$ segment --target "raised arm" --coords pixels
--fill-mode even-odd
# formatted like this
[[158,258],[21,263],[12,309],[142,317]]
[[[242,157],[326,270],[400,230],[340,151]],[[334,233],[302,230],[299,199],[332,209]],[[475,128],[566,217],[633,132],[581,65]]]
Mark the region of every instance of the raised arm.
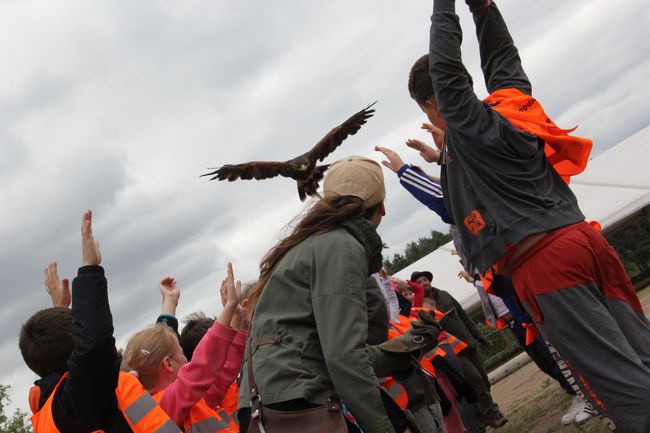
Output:
[[487,122],[486,106],[474,94],[469,75],[462,62],[461,53],[462,32],[458,16],[455,13],[455,0],[434,0],[434,7],[430,35],[429,60],[429,73],[431,78],[438,110],[448,129],[459,131],[470,130],[476,130],[477,125]]
[[74,348],[68,362],[69,375],[63,390],[63,404],[73,410],[93,430],[104,429],[117,414],[117,401],[115,391],[118,382],[119,368],[119,360],[113,335],[113,323],[108,301],[107,283],[101,263],[99,245],[94,239],[92,231],[92,212],[88,211],[84,214],[81,228],[83,264],[72,284],[72,296],[73,338]]
[[164,277],[159,284],[159,288],[162,298],[161,312],[156,322],[166,325],[173,329],[179,339],[180,337],[178,330],[178,320],[176,317],[176,312],[180,296],[180,291],[177,286],[177,281],[171,277]]
[[[174,382],[168,385],[160,401],[160,406],[176,424],[180,425],[184,422],[193,406],[201,399],[205,397],[208,390],[214,383],[226,363],[231,344],[236,335],[236,331],[228,327],[237,304],[237,294],[234,282],[227,291],[224,309],[212,326],[199,342],[192,356],[192,360],[181,367]],[[228,262],[228,279],[233,280],[232,266]]]
[[391,149],[379,146],[375,146],[375,150],[384,154],[387,160],[382,161],[382,164],[396,173],[402,186],[414,197],[423,204],[438,214],[445,223],[453,223],[452,219],[449,215],[444,205],[442,195],[442,191],[439,183],[434,181],[424,173],[407,164],[404,164],[403,161],[397,153]]
[[532,86],[521,64],[521,59],[507,28],[506,24],[498,8],[493,2],[486,8],[477,8],[475,3],[485,4],[487,0],[468,0],[473,16],[476,27],[476,32],[479,45],[481,64],[487,89],[489,93],[505,88],[515,88],[530,96],[532,92]]

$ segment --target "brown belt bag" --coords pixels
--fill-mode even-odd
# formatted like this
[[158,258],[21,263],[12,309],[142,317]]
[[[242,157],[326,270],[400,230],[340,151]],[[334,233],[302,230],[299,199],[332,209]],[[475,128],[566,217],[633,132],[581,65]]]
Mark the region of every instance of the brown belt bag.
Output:
[[[274,410],[263,406],[254,378],[251,345],[249,339],[249,357],[247,363],[247,371],[250,390],[251,412],[251,417],[247,433],[347,433],[348,429],[341,408],[341,401],[333,394],[326,405],[314,408],[294,411],[286,411]],[[278,335],[255,338],[255,344],[258,346],[266,344],[277,344],[281,341]]]

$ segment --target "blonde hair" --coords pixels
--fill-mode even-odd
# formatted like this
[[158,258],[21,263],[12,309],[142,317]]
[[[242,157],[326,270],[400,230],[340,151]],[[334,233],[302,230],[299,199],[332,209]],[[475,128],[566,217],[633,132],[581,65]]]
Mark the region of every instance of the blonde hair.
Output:
[[139,379],[145,389],[150,390],[154,388],[159,378],[159,368],[164,359],[168,356],[173,355],[177,345],[177,338],[171,329],[165,325],[156,325],[156,326],[140,331],[133,335],[127,344],[124,354],[121,366],[122,370],[136,372]]

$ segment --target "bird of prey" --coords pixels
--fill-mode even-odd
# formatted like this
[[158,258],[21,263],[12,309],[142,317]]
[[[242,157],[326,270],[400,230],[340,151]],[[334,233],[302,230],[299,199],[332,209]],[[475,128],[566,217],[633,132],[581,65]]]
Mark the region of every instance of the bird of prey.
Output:
[[319,183],[329,165],[317,165],[317,161],[322,161],[340,145],[350,135],[356,134],[362,126],[374,113],[374,109],[370,109],[375,103],[368,106],[328,132],[311,150],[295,158],[284,162],[272,161],[252,161],[247,163],[232,165],[228,164],[200,176],[213,176],[210,180],[223,180],[234,181],[238,179],[246,180],[251,179],[261,180],[278,176],[288,177],[297,181],[299,197],[302,202],[309,196],[317,195]]

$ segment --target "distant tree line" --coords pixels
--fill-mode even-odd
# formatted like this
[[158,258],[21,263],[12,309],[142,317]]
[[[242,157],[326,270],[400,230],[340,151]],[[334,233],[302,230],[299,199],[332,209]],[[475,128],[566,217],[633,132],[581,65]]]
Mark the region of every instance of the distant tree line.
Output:
[[403,253],[395,253],[392,258],[385,258],[384,265],[389,275],[391,275],[399,271],[435,250],[441,246],[452,240],[451,234],[438,232],[433,229],[429,237],[422,237],[417,240],[408,243]]
[[616,250],[624,266],[632,281],[642,283],[650,280],[650,206],[646,206],[634,219],[611,233],[606,234],[606,237]]
[[0,433],[32,433],[31,423],[27,414],[16,409],[14,413],[10,415],[5,413],[5,412],[10,401],[8,394],[9,386],[0,384]]

